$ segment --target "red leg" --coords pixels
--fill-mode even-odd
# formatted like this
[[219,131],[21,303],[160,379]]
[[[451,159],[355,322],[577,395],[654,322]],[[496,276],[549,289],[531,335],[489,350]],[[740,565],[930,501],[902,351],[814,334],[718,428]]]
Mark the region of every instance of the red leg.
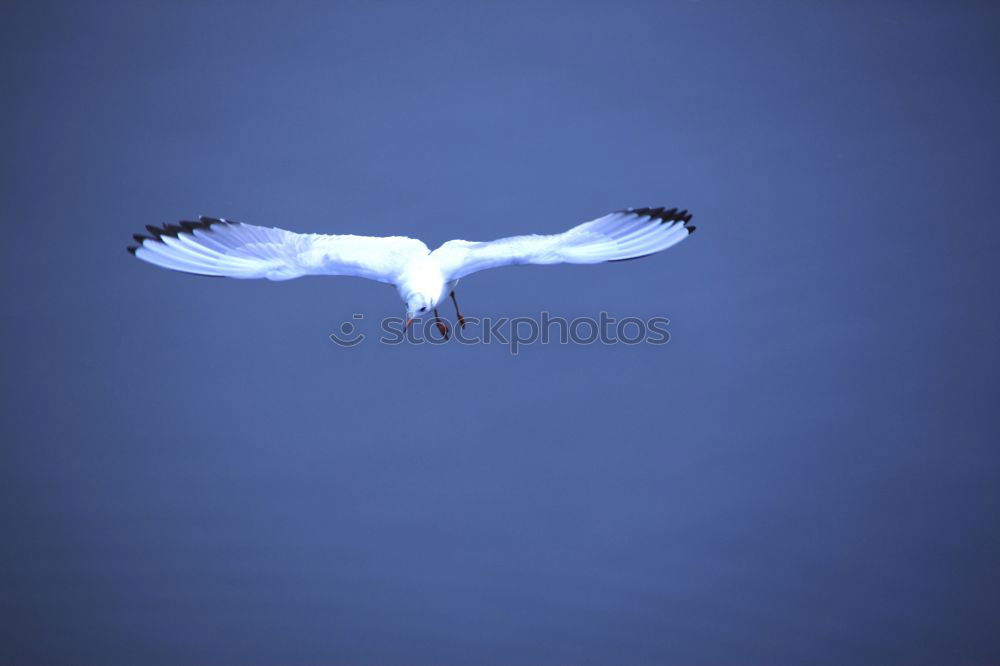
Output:
[[466,323],[464,318],[459,309],[454,291],[452,289],[450,296],[452,300],[456,310],[457,320],[460,326],[464,329]]
[[434,310],[435,322],[437,327],[439,331],[442,335],[445,340],[449,340],[449,330],[447,324],[440,317],[436,308]]

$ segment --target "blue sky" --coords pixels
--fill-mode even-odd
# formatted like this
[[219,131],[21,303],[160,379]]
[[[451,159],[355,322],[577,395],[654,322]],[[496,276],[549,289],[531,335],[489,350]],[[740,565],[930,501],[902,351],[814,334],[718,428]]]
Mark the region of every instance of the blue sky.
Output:
[[[968,664],[1000,661],[994,618],[998,600],[997,308],[998,54],[1000,13],[988,3],[705,2],[652,3],[7,3],[0,26],[4,326],[0,479],[0,662],[48,664]],[[394,289],[352,278],[308,278],[282,283],[206,279],[161,271],[130,258],[124,247],[144,227],[207,214],[299,231],[416,236],[429,243],[561,230],[621,207],[689,207],[699,233],[661,256],[621,264],[510,268],[476,274],[459,285],[462,311],[473,316],[668,317],[671,340],[667,345],[533,345],[512,356],[504,345],[336,346],[327,337],[356,313],[368,324],[403,312]]]

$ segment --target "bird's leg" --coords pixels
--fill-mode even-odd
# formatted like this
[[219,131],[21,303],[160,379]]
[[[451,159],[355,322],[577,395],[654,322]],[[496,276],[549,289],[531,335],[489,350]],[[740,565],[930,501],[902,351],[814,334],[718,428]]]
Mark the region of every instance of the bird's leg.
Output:
[[449,330],[447,324],[441,318],[438,313],[437,309],[435,307],[434,311],[435,321],[437,327],[439,331],[443,336],[444,340],[448,340],[449,336]]
[[461,328],[465,328],[466,323],[464,318],[460,311],[458,306],[457,301],[454,290],[451,290],[450,296],[452,300],[455,307],[456,311],[457,320]]

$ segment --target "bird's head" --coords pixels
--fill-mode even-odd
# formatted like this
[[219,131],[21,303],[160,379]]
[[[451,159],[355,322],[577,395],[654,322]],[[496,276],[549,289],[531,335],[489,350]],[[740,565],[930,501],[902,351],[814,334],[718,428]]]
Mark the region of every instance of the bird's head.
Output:
[[407,300],[407,309],[404,327],[405,332],[411,324],[414,319],[425,316],[432,311],[433,306],[431,300],[420,294],[416,294]]

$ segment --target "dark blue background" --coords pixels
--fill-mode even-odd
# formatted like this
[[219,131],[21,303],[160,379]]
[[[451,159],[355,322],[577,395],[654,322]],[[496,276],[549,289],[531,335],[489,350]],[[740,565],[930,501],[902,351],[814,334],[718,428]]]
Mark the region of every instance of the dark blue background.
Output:
[[[1000,14],[992,3],[898,2],[431,3],[21,2],[0,7],[3,353],[0,482],[0,662],[7,664],[999,664],[1000,510],[997,397]],[[513,358],[502,345],[336,347],[326,336],[357,311],[368,326],[403,309],[391,287],[355,279],[310,278],[284,283],[212,280],[158,270],[128,257],[124,246],[141,227],[206,214],[301,231],[414,235],[429,243],[561,230],[619,207],[643,205],[688,206],[700,232],[662,256],[618,265],[510,268],[475,275],[458,289],[464,311],[475,316],[668,316],[672,340],[667,346],[530,346]]]

